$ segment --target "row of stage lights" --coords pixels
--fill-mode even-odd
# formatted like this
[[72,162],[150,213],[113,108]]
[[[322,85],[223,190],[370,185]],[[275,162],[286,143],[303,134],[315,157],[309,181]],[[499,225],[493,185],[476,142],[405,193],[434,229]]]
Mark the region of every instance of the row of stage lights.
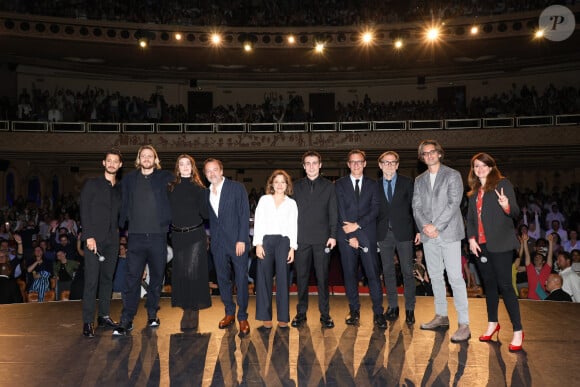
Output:
[[[429,43],[435,43],[443,39],[442,31],[442,27],[431,27],[423,30],[423,41]],[[359,41],[362,46],[368,46],[373,45],[376,41],[374,31],[365,31],[360,34]],[[220,47],[224,40],[222,34],[217,33],[212,33],[209,40],[214,47]],[[251,40],[245,40],[242,44],[243,50],[248,53],[253,51],[255,43]],[[327,44],[323,41],[316,41],[314,44],[314,50],[318,53],[323,53]],[[404,39],[398,38],[393,41],[393,47],[398,50],[404,48]],[[297,42],[297,37],[291,34],[286,37],[286,43],[290,46],[294,46]],[[144,49],[149,46],[149,38],[143,37],[138,39],[139,46]],[[472,25],[469,30],[470,36],[477,36],[480,32],[480,27],[476,25]],[[544,36],[544,32],[541,28],[537,28],[532,35],[536,39],[540,39]],[[176,31],[173,35],[174,40],[178,42],[183,41],[183,34]]]

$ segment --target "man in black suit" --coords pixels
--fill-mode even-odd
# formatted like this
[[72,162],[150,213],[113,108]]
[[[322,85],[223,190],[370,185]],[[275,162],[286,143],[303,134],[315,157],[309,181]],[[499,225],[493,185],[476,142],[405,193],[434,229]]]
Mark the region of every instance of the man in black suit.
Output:
[[323,327],[334,328],[334,323],[329,313],[328,275],[330,258],[330,251],[336,246],[337,220],[337,208],[335,187],[329,180],[320,176],[320,170],[322,166],[321,157],[317,151],[307,151],[302,158],[302,163],[307,176],[294,184],[294,196],[298,209],[298,249],[295,256],[294,266],[297,276],[298,296],[297,313],[291,323],[292,327],[300,327],[306,320],[306,314],[308,307],[308,286],[312,263],[316,274],[318,289],[320,320]]
[[386,151],[378,159],[379,166],[383,173],[381,180],[377,187],[380,204],[377,222],[377,238],[383,269],[385,286],[387,291],[388,307],[385,316],[386,320],[393,321],[398,318],[399,313],[394,254],[396,249],[403,277],[406,315],[406,322],[409,326],[415,323],[414,311],[415,303],[415,281],[413,273],[413,258],[414,254],[413,243],[418,244],[421,236],[415,231],[414,220],[412,211],[413,181],[408,177],[397,174],[399,163],[399,155],[393,151]]
[[350,312],[346,319],[346,325],[357,325],[360,319],[360,308],[357,277],[358,269],[358,261],[360,257],[368,282],[369,290],[373,306],[374,324],[384,330],[387,326],[382,307],[382,288],[380,284],[377,252],[376,233],[376,225],[379,206],[379,199],[375,181],[364,176],[364,169],[366,165],[366,153],[361,150],[351,150],[348,155],[347,164],[350,170],[350,175],[343,177],[336,182],[336,190],[338,209],[338,242],[340,250],[346,292],[349,303]]
[[233,289],[232,272],[233,272],[237,289],[236,299],[238,306],[237,316],[239,324],[239,331],[242,336],[249,334],[250,330],[247,311],[249,297],[248,288],[248,254],[250,249],[249,230],[250,212],[248,198],[245,188],[241,183],[223,177],[223,165],[221,161],[210,157],[204,163],[205,176],[211,184],[208,191],[209,217],[211,240],[211,251],[213,255],[221,298],[225,308],[225,315],[218,324],[219,329],[224,329],[235,323],[236,305],[233,300]]

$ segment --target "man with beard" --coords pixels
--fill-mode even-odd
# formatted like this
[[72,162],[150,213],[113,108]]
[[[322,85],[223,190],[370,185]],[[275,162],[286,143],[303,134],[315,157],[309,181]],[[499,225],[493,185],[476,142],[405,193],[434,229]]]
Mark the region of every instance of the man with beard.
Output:
[[[103,327],[116,328],[118,324],[109,317],[110,302],[112,293],[112,283],[117,261],[119,239],[118,222],[121,194],[116,178],[117,171],[122,167],[122,155],[116,148],[106,152],[102,164],[104,168],[104,175],[88,180],[81,191],[80,208],[81,219],[84,228],[81,238],[85,241],[84,256],[83,325],[83,335],[90,338],[94,336],[94,319],[97,290],[99,288],[98,326]],[[102,256],[104,260],[98,258]]]
[[172,173],[162,170],[157,152],[152,145],[144,145],[139,149],[135,164],[137,169],[127,174],[122,181],[122,199],[119,224],[122,228],[128,222],[129,242],[128,246],[126,287],[123,293],[123,308],[119,326],[113,330],[113,336],[123,336],[133,328],[133,320],[139,305],[142,276],[146,265],[148,265],[150,277],[149,287],[145,305],[148,317],[147,325],[152,328],[158,327],[160,323],[157,313],[163,282],[167,253],[167,234],[171,219],[171,215],[168,193],[168,185],[173,179]]

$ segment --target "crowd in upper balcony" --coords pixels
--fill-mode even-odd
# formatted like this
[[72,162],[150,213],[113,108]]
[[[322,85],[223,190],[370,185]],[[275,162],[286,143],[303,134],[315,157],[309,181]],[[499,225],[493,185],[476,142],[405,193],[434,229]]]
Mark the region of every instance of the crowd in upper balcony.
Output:
[[253,0],[240,1],[224,0],[171,0],[159,1],[147,0],[143,1],[127,0],[37,0],[31,1],[7,0],[0,3],[0,10],[23,13],[83,19],[163,24],[210,26],[222,25],[235,26],[337,26],[409,22],[434,18],[443,19],[464,16],[484,16],[541,9],[552,4],[573,4],[574,0],[551,1],[547,0],[505,0],[501,1],[481,0],[464,1],[458,0]]
[[[82,91],[59,88],[51,91],[34,87],[29,90],[23,88],[18,97],[18,106],[10,106],[7,99],[0,100],[0,119],[31,121],[70,122],[139,122],[162,123],[170,122],[219,123],[267,123],[328,121],[316,116],[315,112],[306,110],[303,98],[299,95],[286,95],[274,92],[264,94],[262,103],[219,105],[203,113],[192,113],[188,115],[184,106],[168,104],[160,91],[153,92],[148,98],[124,95],[118,91],[110,92],[98,87],[88,87]],[[533,86],[513,84],[509,90],[484,97],[476,96],[466,103],[463,94],[457,99],[461,102],[445,103],[435,100],[413,100],[409,101],[391,100],[373,101],[367,94],[348,103],[338,102],[332,115],[337,122],[416,120],[432,119],[483,118],[547,115],[576,114],[580,113],[580,88],[572,86],[557,87],[550,85],[540,92]]]

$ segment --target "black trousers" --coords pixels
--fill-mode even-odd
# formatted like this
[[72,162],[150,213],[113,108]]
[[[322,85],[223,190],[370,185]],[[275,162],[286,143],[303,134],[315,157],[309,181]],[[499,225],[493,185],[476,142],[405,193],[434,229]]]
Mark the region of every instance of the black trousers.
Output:
[[159,301],[163,284],[164,273],[167,260],[167,242],[165,233],[155,233],[153,234],[130,234],[127,256],[127,263],[126,286],[122,296],[123,300],[123,309],[121,315],[121,323],[126,324],[132,321],[137,312],[138,305],[140,301],[141,288],[141,284],[145,267],[148,264],[150,279],[145,306],[147,310],[148,319],[155,318],[159,307]]
[[297,285],[298,289],[298,296],[297,313],[306,313],[308,309],[308,288],[312,265],[313,265],[317,281],[318,293],[318,305],[321,316],[329,317],[329,293],[328,284],[330,253],[325,253],[325,243],[317,244],[299,244],[298,249],[295,254],[294,268],[296,272]]
[[[498,322],[498,316],[499,294],[501,292],[509,316],[513,326],[514,331],[522,330],[521,320],[518,300],[512,284],[512,263],[513,251],[499,252],[491,252],[487,250],[486,244],[480,244],[482,250],[480,256],[477,260],[477,265],[482,276],[485,288],[487,310],[489,322]],[[481,262],[481,257],[486,257],[488,262]]]
[[118,259],[119,245],[118,239],[112,238],[105,241],[98,241],[97,246],[98,250],[106,259],[102,262],[99,261],[98,256],[84,246],[84,277],[83,300],[83,323],[89,323],[94,322],[97,293],[98,288],[98,316],[108,316],[109,312],[112,293],[113,279]]
[[282,322],[289,322],[289,284],[288,277],[289,269],[287,261],[290,245],[289,238],[278,235],[266,235],[263,239],[263,246],[265,253],[264,259],[257,259],[256,301],[256,320],[268,321],[272,320],[272,300],[273,278],[276,275],[276,297],[277,321]]

